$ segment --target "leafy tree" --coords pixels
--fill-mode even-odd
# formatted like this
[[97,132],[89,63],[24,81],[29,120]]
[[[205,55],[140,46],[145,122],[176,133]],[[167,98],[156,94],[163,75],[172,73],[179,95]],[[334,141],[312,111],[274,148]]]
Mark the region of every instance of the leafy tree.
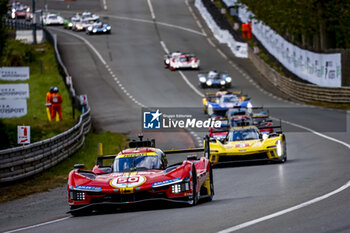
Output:
[[6,34],[3,20],[2,19],[7,16],[6,15],[8,11],[8,0],[0,0],[0,58],[2,57],[4,48],[6,43],[6,38],[7,38]]
[[258,1],[254,0],[239,0],[239,2],[247,5],[250,11],[252,11],[257,19],[262,21],[284,37],[292,42],[307,48],[312,48],[316,50],[323,50],[329,48],[350,48],[350,1],[346,0],[262,0]]

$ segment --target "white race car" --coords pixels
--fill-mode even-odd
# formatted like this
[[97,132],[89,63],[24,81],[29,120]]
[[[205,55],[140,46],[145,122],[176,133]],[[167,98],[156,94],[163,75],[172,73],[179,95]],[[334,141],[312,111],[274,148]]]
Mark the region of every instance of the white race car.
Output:
[[81,18],[84,20],[90,21],[94,21],[95,22],[99,20],[100,18],[98,15],[94,14],[93,14],[90,12],[84,12],[81,14]]
[[47,14],[47,15],[43,17],[43,21],[44,25],[63,25],[64,23],[64,18],[56,14],[54,14],[50,13],[52,14]]
[[196,69],[198,70],[200,66],[200,60],[196,58],[195,54],[183,53],[176,51],[178,52],[173,52],[164,56],[164,63],[170,70],[183,69]]

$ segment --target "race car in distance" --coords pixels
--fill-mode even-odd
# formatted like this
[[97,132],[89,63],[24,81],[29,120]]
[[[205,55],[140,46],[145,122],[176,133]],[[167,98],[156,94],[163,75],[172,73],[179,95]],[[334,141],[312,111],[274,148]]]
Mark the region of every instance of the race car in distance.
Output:
[[83,20],[80,19],[80,20],[74,23],[73,22],[72,30],[75,31],[83,31],[85,30],[94,23],[93,21]]
[[178,51],[177,52],[173,52],[164,56],[164,63],[166,66],[168,68],[173,71],[177,69],[196,69],[198,70],[200,66],[200,60],[196,58],[197,57],[193,54],[187,53],[182,53]]
[[[92,170],[84,170],[84,165],[80,164],[74,166],[75,169],[70,172],[68,178],[68,201],[71,210],[69,212],[74,216],[87,214],[97,209],[102,206],[117,206],[150,201],[165,201],[183,203],[192,206],[196,204],[199,199],[205,199],[212,200],[214,193],[213,179],[210,160],[209,140],[206,136],[207,147],[203,148],[199,148],[175,150],[163,151],[155,147],[155,140],[142,140],[142,135],[139,141],[131,141],[129,144],[130,149],[125,149],[116,155],[108,156],[98,156],[97,163]],[[203,151],[205,156],[198,159],[193,155],[189,155],[185,161],[169,166],[166,157],[167,154],[200,152]],[[103,166],[103,160],[114,158],[114,161],[111,166]]]
[[70,18],[64,20],[64,24],[63,24],[65,29],[73,29],[73,25],[76,23],[79,23],[81,21],[80,17],[74,16]]
[[225,115],[228,110],[236,107],[247,108],[251,108],[252,106],[250,99],[246,96],[242,95],[237,95],[236,93],[230,92],[223,92],[219,94],[219,92],[218,91],[215,98],[208,98],[209,95],[206,95],[206,98],[203,99],[203,106],[204,112],[205,112],[211,117],[219,112],[220,112],[220,115]]
[[104,24],[100,22],[97,22],[87,27],[86,32],[86,33],[90,35],[91,34],[98,34],[105,33],[109,34],[111,31],[111,26],[107,24]]
[[64,21],[64,18],[56,14],[54,14],[50,13],[46,15],[43,18],[43,24],[48,26],[49,25],[63,25]]
[[[218,163],[241,161],[252,161],[269,160],[283,163],[287,161],[287,155],[286,140],[284,135],[282,132],[278,132],[271,134],[262,134],[256,126],[243,126],[241,127],[234,127],[229,130],[226,138],[220,140],[216,139],[210,141],[210,160],[213,164]],[[279,128],[282,126],[271,126],[270,127]]]
[[198,74],[199,84],[201,88],[212,87],[227,88],[231,87],[232,78],[226,73],[218,72],[216,70],[212,70],[206,73],[200,73]]
[[98,15],[94,14],[93,14],[90,12],[83,12],[81,15],[77,14],[79,16],[84,20],[96,22],[99,21],[100,17]]

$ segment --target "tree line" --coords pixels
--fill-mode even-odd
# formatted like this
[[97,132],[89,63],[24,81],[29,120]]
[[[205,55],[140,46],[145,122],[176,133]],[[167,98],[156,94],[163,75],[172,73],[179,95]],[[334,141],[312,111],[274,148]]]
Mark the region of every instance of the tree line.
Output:
[[298,45],[303,48],[310,49],[316,51],[323,51],[327,49],[338,48],[350,48],[350,0],[258,0],[238,0],[239,2],[245,4],[250,11],[254,13],[256,19],[262,21],[282,36],[293,43]]

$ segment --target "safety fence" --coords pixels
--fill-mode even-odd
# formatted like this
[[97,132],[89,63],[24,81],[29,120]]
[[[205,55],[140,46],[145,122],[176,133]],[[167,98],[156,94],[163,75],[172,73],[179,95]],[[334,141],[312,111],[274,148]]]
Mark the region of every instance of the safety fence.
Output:
[[[273,69],[263,60],[250,48],[247,49],[248,53],[248,57],[254,64],[266,80],[270,82],[280,90],[295,99],[304,102],[320,102],[342,104],[350,104],[350,87],[323,87],[298,81],[284,76],[277,72]],[[203,3],[208,1],[200,0],[195,0],[195,4],[201,14],[203,18],[207,23],[209,27],[214,35],[218,33],[217,30],[213,30],[212,28],[219,28],[218,24],[219,25],[223,25],[224,23],[218,21],[228,20],[223,17],[215,17],[207,14],[213,12],[206,10],[206,7]],[[225,41],[226,37],[221,37],[218,39],[220,43],[225,43],[229,44],[229,41]]]
[[[6,149],[0,151],[0,184],[11,182],[23,179],[39,173],[48,169],[54,166],[69,156],[82,147],[85,141],[85,135],[90,131],[91,125],[90,106],[85,106],[86,111],[79,117],[76,124],[70,129],[60,134],[48,139],[19,147]],[[47,40],[53,45],[57,62],[64,81],[66,76],[69,76],[68,72],[60,57],[59,50],[58,52],[56,35],[52,35],[48,30],[44,29],[44,33]],[[66,84],[70,94],[74,111],[74,106],[80,108],[79,103],[72,84]]]
[[350,104],[350,88],[346,87],[337,88],[329,87],[323,87],[312,84],[303,83],[290,78],[285,77],[273,69],[262,59],[258,55],[254,53],[253,49],[249,48],[249,58],[262,75],[264,77],[275,86],[285,93],[293,98],[303,102],[323,102],[337,104]]

